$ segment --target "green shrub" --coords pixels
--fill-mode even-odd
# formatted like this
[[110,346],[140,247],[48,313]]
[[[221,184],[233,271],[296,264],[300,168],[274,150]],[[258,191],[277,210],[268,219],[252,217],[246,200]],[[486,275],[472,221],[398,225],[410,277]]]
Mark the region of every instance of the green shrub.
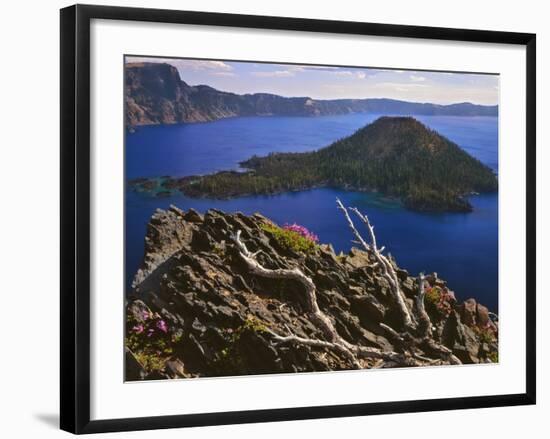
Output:
[[181,341],[181,334],[175,331],[175,328],[169,326],[165,320],[157,313],[150,312],[149,310],[143,310],[142,315],[138,318],[131,313],[127,314],[125,344],[134,354],[143,367],[147,372],[158,371],[162,371],[165,366],[165,361],[173,355],[175,345]]
[[429,303],[435,306],[439,302],[441,297],[441,293],[440,288],[436,287],[430,288],[432,287],[427,287],[429,288],[426,288],[425,300]]
[[257,317],[253,315],[249,314],[246,321],[237,329],[237,334],[241,334],[243,332],[248,330],[259,333],[265,333],[269,332],[266,324],[262,320]]
[[221,258],[222,258],[222,260],[225,255],[225,246],[223,246],[219,244],[216,243],[212,249],[213,253],[217,255]]
[[317,244],[311,239],[302,235],[294,230],[284,229],[273,224],[268,224],[266,223],[261,226],[264,231],[272,235],[273,237],[281,247],[298,252],[309,253],[315,250]]
[[494,331],[491,327],[487,327],[473,326],[472,330],[473,329],[481,343],[490,343],[496,340],[496,336]]
[[241,374],[247,371],[247,364],[241,354],[241,338],[245,332],[252,332],[260,334],[264,334],[269,333],[267,325],[256,316],[249,314],[245,322],[229,334],[228,346],[221,350],[213,367],[221,374],[225,375],[229,373]]
[[494,351],[490,352],[487,357],[492,363],[498,363],[499,361],[498,349]]
[[442,316],[447,317],[451,313],[452,309],[452,305],[453,297],[444,289],[438,286],[431,287],[427,287],[426,290],[425,299],[429,307],[430,307]]

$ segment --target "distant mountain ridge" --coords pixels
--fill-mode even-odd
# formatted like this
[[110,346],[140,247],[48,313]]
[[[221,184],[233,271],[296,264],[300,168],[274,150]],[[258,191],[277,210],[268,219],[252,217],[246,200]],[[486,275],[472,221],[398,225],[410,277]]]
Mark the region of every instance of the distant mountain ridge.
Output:
[[446,105],[427,103],[418,103],[381,98],[353,99],[319,100],[308,97],[286,97],[265,93],[246,94],[242,95],[221,91],[206,85],[191,86],[182,80],[176,67],[165,63],[128,63],[125,67],[125,98],[126,108],[125,121],[127,126],[203,122],[238,116],[312,116],[346,114],[364,112],[400,115],[497,116],[499,106],[486,106],[469,103],[461,103]]

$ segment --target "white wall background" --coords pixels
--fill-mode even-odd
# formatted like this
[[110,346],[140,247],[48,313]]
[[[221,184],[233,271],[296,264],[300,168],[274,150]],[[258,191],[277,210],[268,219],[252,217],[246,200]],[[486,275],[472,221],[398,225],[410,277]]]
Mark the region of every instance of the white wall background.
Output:
[[[66,434],[57,430],[58,414],[58,376],[59,194],[59,120],[58,116],[59,90],[58,9],[71,2],[28,0],[3,4],[0,29],[0,118],[2,122],[0,130],[0,188],[3,200],[0,218],[0,265],[2,275],[0,321],[0,433],[4,437],[60,437]],[[544,276],[550,257],[543,249],[550,244],[550,234],[545,226],[550,220],[550,209],[547,202],[550,177],[544,170],[550,163],[550,152],[542,147],[548,140],[548,106],[542,102],[550,98],[550,88],[545,80],[550,74],[550,29],[547,24],[548,12],[543,1],[528,0],[517,2],[465,0],[458,2],[392,0],[388,2],[364,2],[349,0],[322,3],[310,0],[273,0],[261,2],[252,0],[166,0],[146,1],[105,0],[98,2],[89,3],[286,16],[515,31],[537,33],[538,41],[538,270],[540,274],[538,298],[539,397],[537,406],[324,420],[118,434],[105,437],[165,438],[186,436],[190,438],[253,437],[271,438],[309,436],[332,438],[347,435],[359,437],[460,438],[467,436],[520,437],[529,434],[539,438],[549,426],[550,382],[543,372],[548,366],[548,322],[543,317],[546,301]]]

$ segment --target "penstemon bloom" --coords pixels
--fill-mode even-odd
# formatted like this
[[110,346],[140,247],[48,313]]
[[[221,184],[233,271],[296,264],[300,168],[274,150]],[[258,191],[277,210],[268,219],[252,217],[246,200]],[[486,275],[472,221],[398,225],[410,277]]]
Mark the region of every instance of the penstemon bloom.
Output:
[[156,327],[163,332],[166,333],[168,332],[168,327],[165,321],[164,320],[160,320],[156,322]]
[[311,241],[317,243],[319,240],[318,236],[311,232],[305,227],[295,223],[293,224],[285,224],[283,228],[283,229],[295,232],[302,236],[303,237],[310,240]]

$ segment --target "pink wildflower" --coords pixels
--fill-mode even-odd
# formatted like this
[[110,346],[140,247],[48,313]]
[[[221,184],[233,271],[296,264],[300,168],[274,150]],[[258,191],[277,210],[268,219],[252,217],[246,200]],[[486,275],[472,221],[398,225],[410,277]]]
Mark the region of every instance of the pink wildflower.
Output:
[[131,330],[137,334],[143,333],[142,332],[144,331],[144,327],[143,324],[139,323],[141,324],[135,325]]
[[313,242],[317,243],[319,240],[318,236],[311,232],[305,227],[295,223],[293,224],[285,224],[283,228],[283,229],[287,230],[292,231]]
[[156,327],[163,332],[166,333],[168,332],[168,327],[165,321],[164,320],[160,320],[156,322]]

